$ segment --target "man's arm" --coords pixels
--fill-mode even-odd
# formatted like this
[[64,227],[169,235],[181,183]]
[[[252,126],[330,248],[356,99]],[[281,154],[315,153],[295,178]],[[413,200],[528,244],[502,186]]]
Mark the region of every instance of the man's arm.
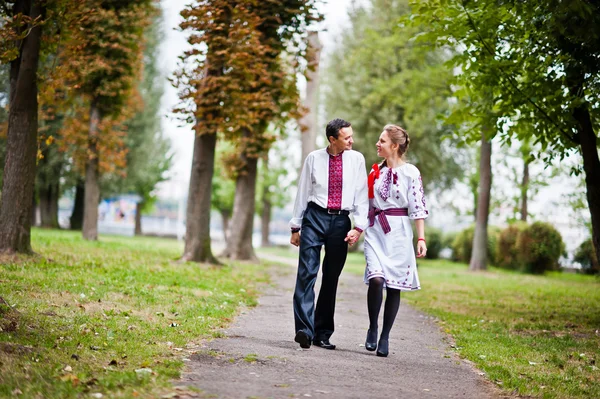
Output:
[[306,209],[311,186],[311,179],[310,172],[313,160],[311,155],[309,154],[304,163],[300,177],[298,181],[298,190],[297,192],[291,219],[289,225],[292,231],[292,235],[290,241],[291,245],[299,246],[300,236],[299,231],[301,227],[303,215]]

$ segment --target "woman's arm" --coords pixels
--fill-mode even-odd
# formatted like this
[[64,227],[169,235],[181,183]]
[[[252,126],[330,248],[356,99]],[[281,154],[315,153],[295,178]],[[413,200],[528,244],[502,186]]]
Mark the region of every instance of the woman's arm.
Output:
[[415,224],[417,232],[418,241],[417,242],[417,257],[426,257],[427,248],[425,238],[425,224],[424,219],[415,219]]

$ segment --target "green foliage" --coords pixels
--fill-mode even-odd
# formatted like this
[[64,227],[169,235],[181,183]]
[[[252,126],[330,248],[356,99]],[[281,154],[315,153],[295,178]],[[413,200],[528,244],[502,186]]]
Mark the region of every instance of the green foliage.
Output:
[[289,172],[290,168],[286,165],[288,164],[283,148],[286,143],[282,140],[273,144],[275,145],[270,151],[268,157],[262,158],[258,165],[258,176],[256,194],[256,214],[262,215],[264,201],[268,202],[272,207],[279,208],[284,207],[290,198],[289,188],[293,183],[289,178]]
[[512,270],[518,270],[522,269],[521,265],[519,262],[519,251],[517,247],[519,236],[523,231],[527,229],[527,224],[523,222],[516,222],[511,224],[499,233],[496,252],[497,256],[495,265],[501,268]]
[[427,244],[427,258],[432,259],[438,259],[441,251],[444,248],[442,238],[443,236],[441,230],[431,227],[426,228]]
[[[427,259],[438,259],[441,251],[444,248],[443,235],[440,229],[435,228],[426,226],[425,231],[426,242],[427,248]],[[417,239],[416,231],[413,226],[415,240],[414,244],[416,249]]]
[[375,145],[384,126],[389,123],[395,123],[407,129],[411,140],[406,159],[417,166],[421,171],[424,183],[438,188],[451,186],[454,180],[462,174],[462,151],[444,138],[451,135],[456,128],[439,123],[438,116],[449,112],[451,92],[452,69],[444,64],[453,50],[435,50],[430,46],[415,42],[412,38],[424,32],[422,27],[407,26],[400,18],[409,16],[411,11],[407,1],[372,0],[361,6],[357,6],[350,13],[350,25],[342,31],[338,46],[331,55],[323,77],[327,88],[325,95],[325,105],[328,118],[341,117],[351,122],[354,128],[355,148],[364,153],[368,166],[380,160],[376,154]]
[[[452,260],[466,263],[470,262],[472,252],[475,226],[470,226],[457,234],[452,244]],[[495,265],[496,259],[496,245],[499,233],[499,229],[494,226],[488,226],[488,262]]]
[[574,261],[579,262],[582,266],[583,272],[587,274],[596,274],[600,273],[600,266],[593,245],[592,239],[590,237],[580,245],[575,252],[574,257]]
[[565,251],[565,245],[559,232],[551,224],[543,222],[535,222],[526,228],[518,235],[517,242],[518,259],[522,266],[524,271],[529,273],[540,274],[546,271],[559,270],[559,265],[558,260]]
[[157,14],[152,24],[147,27],[144,35],[145,43],[143,62],[143,72],[138,85],[138,90],[143,106],[126,122],[127,134],[125,141],[127,149],[125,178],[115,174],[103,177],[102,188],[105,196],[126,193],[139,195],[146,209],[150,207],[155,199],[152,194],[157,184],[166,178],[165,174],[172,164],[172,158],[169,140],[162,135],[160,105],[164,90],[163,85],[164,77],[158,68],[159,46],[164,36],[161,29],[162,17],[157,9]]
[[[600,52],[600,33],[596,28],[600,23],[600,4],[592,2],[565,2],[553,0],[542,3],[486,0],[476,2],[436,0],[413,0],[412,24],[427,26],[428,32],[416,39],[421,42],[432,42],[441,47],[460,47],[463,51],[455,53],[450,63],[460,71],[456,79],[458,97],[465,100],[464,107],[457,107],[450,120],[453,124],[473,120],[472,116],[491,112],[502,118],[501,123],[507,128],[497,130],[503,140],[509,142],[511,138],[532,138],[537,147],[532,154],[549,162],[554,158],[564,159],[579,144],[577,136],[580,128],[575,112],[584,108],[589,111],[593,130],[597,131],[600,121],[600,112],[597,102],[591,100],[600,97],[600,86],[597,79],[600,69],[597,57]],[[491,94],[493,109],[484,104],[480,107],[474,99],[484,97]]]

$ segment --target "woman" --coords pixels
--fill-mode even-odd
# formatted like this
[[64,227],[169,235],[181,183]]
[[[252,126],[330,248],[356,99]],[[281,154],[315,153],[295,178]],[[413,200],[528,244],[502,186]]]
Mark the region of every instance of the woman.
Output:
[[[376,145],[378,155],[385,160],[380,164],[375,164],[369,176],[369,226],[365,231],[364,251],[366,260],[365,281],[369,286],[367,300],[370,324],[365,345],[367,350],[376,352],[377,356],[387,357],[389,350],[389,334],[400,306],[400,292],[421,289],[416,266],[416,258],[425,256],[427,251],[425,239],[424,220],[428,215],[420,172],[414,165],[407,163],[403,159],[410,142],[407,132],[399,126],[386,124]],[[383,299],[383,288],[387,288],[383,319],[383,327],[378,341],[378,318]],[[416,256],[413,246],[413,234],[409,219],[414,219],[418,236]]]

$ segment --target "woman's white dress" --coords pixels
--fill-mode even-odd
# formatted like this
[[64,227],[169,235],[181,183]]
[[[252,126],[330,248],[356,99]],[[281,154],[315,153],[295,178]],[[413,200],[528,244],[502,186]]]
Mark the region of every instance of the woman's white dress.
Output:
[[[428,214],[420,172],[414,165],[406,163],[390,170],[387,166],[380,169],[380,176],[374,182],[374,198],[370,200],[370,206],[383,210],[391,208],[408,208],[408,216],[386,216],[392,230],[385,234],[377,217],[375,217],[374,225],[367,228],[365,232],[364,251],[367,265],[365,272],[364,280],[368,285],[368,280],[375,277],[383,277],[385,282],[384,286],[405,291],[421,289],[417,271],[415,250],[413,246],[413,234],[410,219],[422,219],[427,218]],[[387,177],[389,181],[389,190],[381,189]],[[390,195],[385,201],[382,197],[382,192],[384,197]]]

